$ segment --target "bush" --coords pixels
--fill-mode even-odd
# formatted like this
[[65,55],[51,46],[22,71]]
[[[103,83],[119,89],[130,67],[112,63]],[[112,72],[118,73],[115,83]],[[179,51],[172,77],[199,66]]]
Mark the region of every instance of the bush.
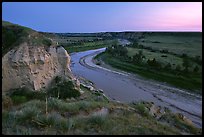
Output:
[[51,40],[46,38],[47,39],[43,39],[42,42],[44,44],[47,46],[49,46],[53,43],[52,42]]
[[56,113],[48,113],[47,117],[46,115],[37,115],[39,116],[34,119],[38,122],[36,123],[41,123],[38,125],[42,126],[47,127],[54,127],[57,123],[57,122],[61,116],[62,115],[60,115]]
[[24,96],[14,96],[10,97],[12,98],[14,104],[17,105],[25,102],[28,101],[26,97]]
[[128,50],[127,49],[127,48],[121,45],[112,45],[112,47],[108,47],[106,50],[106,52],[116,57],[119,56],[123,57],[127,57]]
[[142,61],[142,56],[141,55],[136,53],[133,57],[133,63],[138,64],[140,64]]
[[17,118],[18,118],[18,122],[23,123],[27,122],[26,121],[30,122],[34,117],[40,113],[40,111],[36,106],[32,106],[30,107],[26,107],[22,108]]
[[95,126],[97,125],[98,126],[102,126],[106,121],[106,117],[105,116],[97,115],[93,115],[95,116],[91,116],[88,120],[88,124],[89,123]]
[[59,97],[60,99],[64,99],[74,97],[74,98],[80,96],[80,92],[78,90],[74,89],[74,83],[73,85],[72,81],[64,81],[60,83],[55,84],[57,85],[48,90],[48,95],[52,97]]
[[39,91],[35,91],[35,92],[30,90],[30,89],[23,87],[25,88],[20,88],[11,90],[10,93],[10,97],[16,101],[17,101],[16,104],[20,101],[21,103],[20,98],[24,100],[24,101],[33,99],[37,99],[44,100],[46,95],[46,92]]
[[140,103],[136,103],[136,105],[135,103],[133,107],[137,110],[138,110],[141,115],[146,117],[150,116],[149,115],[148,111],[144,104]]
[[161,68],[161,64],[158,62],[157,62],[155,58],[152,60],[148,59],[147,62],[148,65],[154,68],[160,69]]

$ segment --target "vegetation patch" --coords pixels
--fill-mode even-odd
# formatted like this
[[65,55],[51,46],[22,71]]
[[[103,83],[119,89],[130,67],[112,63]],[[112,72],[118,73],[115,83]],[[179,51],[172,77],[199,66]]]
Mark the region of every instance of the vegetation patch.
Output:
[[[74,97],[78,97],[80,96],[80,92],[79,91],[75,89],[73,82],[71,81],[63,80],[65,81],[59,81],[58,84],[57,82],[55,86],[48,90],[48,96],[60,98],[58,99],[64,99],[73,97],[76,98]],[[55,79],[58,81],[57,79],[59,78]]]
[[[113,67],[129,72],[135,73],[147,78],[153,79],[158,81],[165,82],[176,87],[186,89],[192,92],[199,94],[201,94],[202,83],[202,79],[199,70],[198,72],[199,68],[198,66],[192,67],[191,65],[191,61],[193,61],[185,57],[180,59],[178,64],[177,62],[174,63],[164,62],[164,63],[159,60],[155,58],[149,58],[148,53],[146,50],[144,55],[143,50],[139,49],[141,50],[136,49],[138,52],[131,54],[132,50],[128,50],[121,46],[113,46],[108,48],[107,49],[104,53],[101,53],[95,57],[95,59],[99,59],[99,58],[105,62]],[[154,53],[155,55],[151,57],[159,56],[161,56],[160,53]],[[173,57],[176,58],[180,58],[178,57]],[[168,57],[166,58],[169,58],[169,54]]]

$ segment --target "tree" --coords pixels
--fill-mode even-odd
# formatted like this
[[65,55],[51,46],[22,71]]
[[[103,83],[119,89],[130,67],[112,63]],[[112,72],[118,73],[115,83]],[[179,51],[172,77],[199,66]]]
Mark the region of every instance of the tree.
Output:
[[112,45],[112,47],[108,47],[106,50],[106,52],[111,54],[112,55],[116,57],[118,56],[127,57],[127,55],[128,51],[126,47],[124,47],[121,45]]
[[133,62],[139,64],[142,62],[143,56],[143,51],[141,50],[140,49],[138,54],[136,53],[133,57]]
[[155,58],[153,60],[149,60],[148,58],[147,63],[147,64],[152,67],[160,69],[161,68],[161,64],[158,62],[157,62]]
[[143,51],[141,50],[139,50],[139,54],[142,58],[143,55]]
[[142,57],[138,54],[136,53],[133,57],[133,63],[138,64],[136,63],[140,64],[142,61]]

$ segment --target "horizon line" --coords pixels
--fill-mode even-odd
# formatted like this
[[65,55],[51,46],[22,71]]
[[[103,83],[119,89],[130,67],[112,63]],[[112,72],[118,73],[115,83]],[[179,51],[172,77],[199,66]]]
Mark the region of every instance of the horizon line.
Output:
[[124,32],[201,32],[202,34],[202,31],[190,30],[139,30],[133,31],[135,30],[129,31],[130,30],[126,30],[124,31],[104,31],[90,32],[55,32],[43,31],[39,31],[37,32],[46,33],[110,33],[115,32],[119,33]]

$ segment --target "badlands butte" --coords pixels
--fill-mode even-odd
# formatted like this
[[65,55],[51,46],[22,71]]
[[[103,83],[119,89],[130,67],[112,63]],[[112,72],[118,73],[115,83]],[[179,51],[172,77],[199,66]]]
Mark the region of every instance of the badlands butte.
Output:
[[[2,26],[4,31],[3,35],[8,35],[8,36],[3,37],[3,48],[8,49],[11,46],[7,44],[7,41],[4,41],[7,37],[14,37],[11,45],[18,43],[18,45],[9,50],[2,58],[2,92],[7,91],[11,89],[26,87],[33,90],[39,90],[43,88],[47,88],[50,86],[51,82],[56,76],[60,76],[71,80],[75,80],[72,74],[69,66],[70,62],[70,57],[65,49],[56,45],[56,43],[40,34],[35,31],[26,28],[22,28],[19,26],[11,25]],[[22,33],[22,37],[18,37],[18,33]],[[10,32],[12,32],[13,36],[9,36]]]
[[179,113],[172,113],[168,108],[164,108],[154,105],[154,102],[142,102],[122,103],[115,101],[111,101],[102,91],[95,88],[93,83],[88,80],[81,78],[76,78],[72,73],[70,68],[71,60],[70,56],[67,51],[54,40],[46,34],[38,32],[26,27],[4,21],[2,21],[2,134],[22,135],[29,134],[52,134],[56,135],[63,134],[63,135],[70,134],[142,134],[202,134],[202,129],[194,126],[191,120]]

